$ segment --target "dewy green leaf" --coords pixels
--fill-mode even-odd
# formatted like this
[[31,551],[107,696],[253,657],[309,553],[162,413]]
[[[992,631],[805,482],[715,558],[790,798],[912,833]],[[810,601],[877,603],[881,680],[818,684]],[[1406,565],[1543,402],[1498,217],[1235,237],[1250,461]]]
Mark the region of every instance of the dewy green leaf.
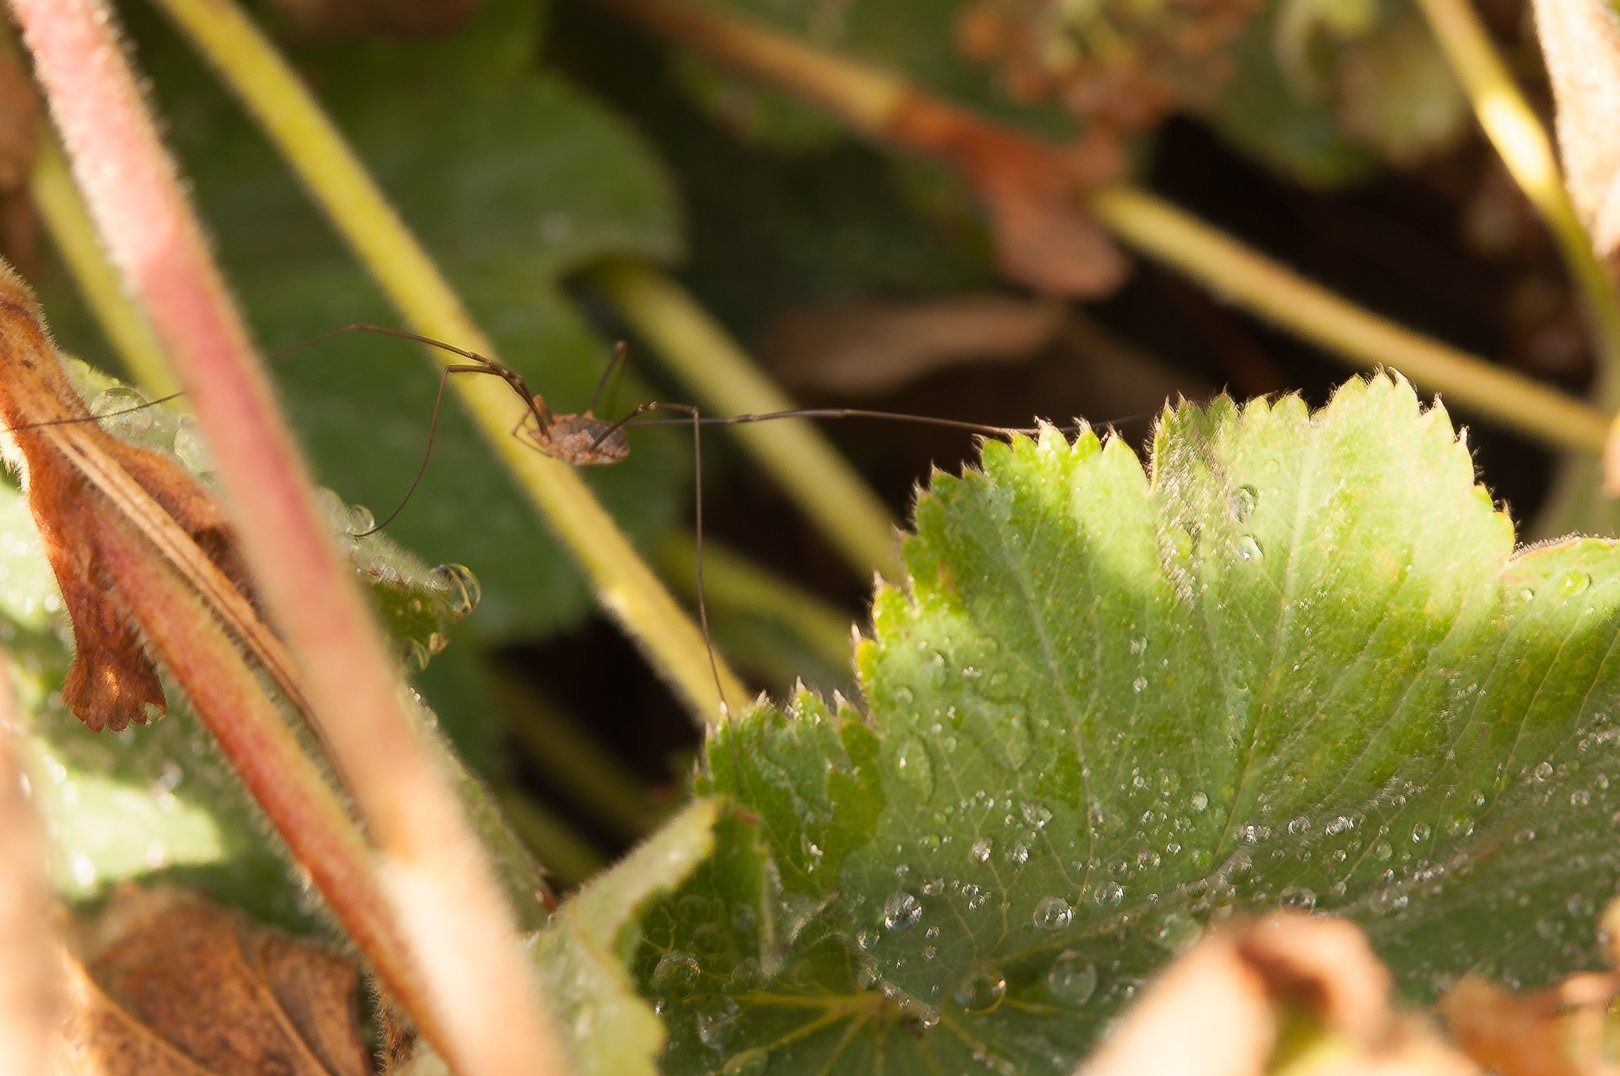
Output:
[[[624,965],[624,953],[637,942],[637,919],[650,901],[673,890],[715,851],[717,826],[729,826],[723,800],[702,798],[683,809],[612,869],[592,880],[558,910],[546,927],[535,936],[531,946],[549,997],[553,998],[578,1073],[611,1076],[654,1076],[666,1034],[651,1004],[637,996]],[[435,1076],[445,1071],[443,1063],[423,1049],[401,1072],[406,1076]]]
[[711,863],[646,917],[634,968],[670,1023],[669,1070],[1068,1072],[1085,1054],[1109,1016],[1206,924],[1244,909],[1283,906],[1346,914],[1364,925],[1410,996],[1424,997],[1469,970],[1529,985],[1598,961],[1592,918],[1617,885],[1620,708],[1620,563],[1613,543],[1584,539],[1515,552],[1513,526],[1474,482],[1470,455],[1439,407],[1424,412],[1409,385],[1383,377],[1351,383],[1315,415],[1297,399],[1178,408],[1161,422],[1148,475],[1124,443],[1054,434],[985,446],[983,472],[934,479],[906,547],[910,589],[883,588],[857,659],[868,712],[800,695],[786,712],[763,707],[717,730],[707,747],[698,790],[730,797],[742,808]]

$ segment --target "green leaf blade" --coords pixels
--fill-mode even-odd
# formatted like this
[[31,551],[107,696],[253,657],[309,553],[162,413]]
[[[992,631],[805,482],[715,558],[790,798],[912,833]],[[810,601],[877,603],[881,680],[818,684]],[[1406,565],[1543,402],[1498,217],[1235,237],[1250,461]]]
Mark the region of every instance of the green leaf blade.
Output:
[[[935,478],[906,547],[910,589],[881,589],[857,661],[868,712],[800,695],[787,710],[748,713],[712,735],[699,787],[734,798],[753,820],[720,838],[751,870],[701,869],[684,894],[652,915],[658,946],[635,957],[643,987],[666,1004],[672,1070],[860,1064],[884,1071],[1066,1071],[1079,1061],[1110,1014],[1207,924],[1244,911],[1284,905],[1346,914],[1363,923],[1409,993],[1423,997],[1469,969],[1537,983],[1596,960],[1591,918],[1620,875],[1612,844],[1620,767],[1611,715],[1620,701],[1614,545],[1591,538],[1515,554],[1512,524],[1474,484],[1471,459],[1442,408],[1424,409],[1403,380],[1354,381],[1314,415],[1296,399],[1175,409],[1161,422],[1149,472],[1121,442],[1055,434],[986,445],[983,470]],[[727,1013],[729,1035],[705,1035],[703,1014]],[[671,952],[692,972],[672,994]]]

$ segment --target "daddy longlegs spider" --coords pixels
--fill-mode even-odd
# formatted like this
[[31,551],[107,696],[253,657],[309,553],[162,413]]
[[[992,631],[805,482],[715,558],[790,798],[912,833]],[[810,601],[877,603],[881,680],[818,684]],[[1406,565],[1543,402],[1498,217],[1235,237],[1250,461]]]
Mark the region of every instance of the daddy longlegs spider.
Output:
[[[598,381],[589,407],[581,413],[554,413],[541,394],[534,392],[517,372],[488,357],[415,332],[365,323],[350,323],[268,354],[268,362],[347,334],[365,333],[405,340],[444,351],[465,361],[448,363],[441,370],[420,465],[399,504],[365,531],[352,533],[357,538],[381,531],[403,511],[422,481],[430,459],[448,379],[455,374],[481,374],[499,378],[521,399],[525,409],[509,433],[544,455],[575,466],[607,466],[627,459],[630,449],[626,430],[637,426],[688,425],[693,435],[695,580],[698,617],[710,668],[722,712],[728,711],[709,626],[703,572],[702,427],[736,425],[780,419],[865,419],[903,422],[955,429],[990,436],[1037,435],[1040,427],[1004,427],[945,418],[858,408],[808,408],[713,417],[703,416],[696,405],[666,401],[650,401],[636,405],[623,416],[611,422],[594,414],[606,387],[625,364],[629,350],[620,342]],[[131,413],[181,397],[183,391],[89,418],[57,419],[13,428],[18,430],[104,419]],[[659,413],[676,413],[683,417],[670,419],[642,418]],[[1059,431],[1072,432],[1080,427],[1060,426]]]

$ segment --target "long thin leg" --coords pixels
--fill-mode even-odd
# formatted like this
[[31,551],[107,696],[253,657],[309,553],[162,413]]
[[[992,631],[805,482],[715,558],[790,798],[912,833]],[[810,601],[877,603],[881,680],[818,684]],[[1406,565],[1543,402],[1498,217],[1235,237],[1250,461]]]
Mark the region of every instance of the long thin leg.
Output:
[[419,466],[411,483],[400,503],[382,519],[367,530],[353,533],[353,537],[363,537],[380,531],[399,515],[414,494],[425,474],[434,442],[446,386],[450,375],[458,373],[478,373],[502,377],[502,372],[484,365],[466,364],[450,364],[443,369],[437,389],[424,449]]
[[348,333],[366,333],[400,339],[435,348],[464,358],[485,368],[485,372],[500,376],[524,401],[526,406],[535,412],[542,429],[550,425],[552,417],[549,407],[531,391],[521,377],[513,370],[480,354],[425,335],[406,330],[366,323],[350,323],[280,349],[266,356],[266,361],[271,362],[293,353]]
[[598,405],[602,400],[604,391],[609,388],[610,382],[616,387],[617,383],[612,381],[616,374],[621,374],[628,361],[629,347],[623,339],[615,342],[610,360],[599,379],[586,413],[595,413]]
[[[1040,427],[1005,427],[954,419],[904,413],[847,408],[811,408],[762,413],[748,413],[730,416],[706,417],[701,420],[701,425],[724,426],[791,418],[812,419],[843,419],[848,418],[893,421],[964,430],[988,435],[1037,434]],[[635,426],[648,426],[686,424],[687,420],[683,419],[636,421]],[[627,423],[652,409],[633,411],[615,426]]]

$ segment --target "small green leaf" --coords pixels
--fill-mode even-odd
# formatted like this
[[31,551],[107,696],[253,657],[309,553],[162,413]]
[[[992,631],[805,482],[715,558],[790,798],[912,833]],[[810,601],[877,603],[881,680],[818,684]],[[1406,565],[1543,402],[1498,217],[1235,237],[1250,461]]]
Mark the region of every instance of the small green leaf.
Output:
[[1619,806],[1620,564],[1612,542],[1585,539],[1515,552],[1512,524],[1474,481],[1470,456],[1439,406],[1424,412],[1404,381],[1353,381],[1315,415],[1296,398],[1168,411],[1156,436],[1149,474],[1121,441],[1057,435],[986,445],[983,471],[934,479],[906,546],[910,588],[880,590],[858,662],[867,713],[801,694],[786,711],[762,707],[712,735],[697,785],[746,809],[690,883],[647,916],[634,970],[670,1023],[669,1070],[1068,1071],[1082,1059],[1109,1016],[1207,924],[1248,909],[1282,906],[1346,914],[1362,923],[1410,996],[1425,997],[1468,970],[1531,985],[1598,961],[1592,919],[1620,877],[1614,839]]

